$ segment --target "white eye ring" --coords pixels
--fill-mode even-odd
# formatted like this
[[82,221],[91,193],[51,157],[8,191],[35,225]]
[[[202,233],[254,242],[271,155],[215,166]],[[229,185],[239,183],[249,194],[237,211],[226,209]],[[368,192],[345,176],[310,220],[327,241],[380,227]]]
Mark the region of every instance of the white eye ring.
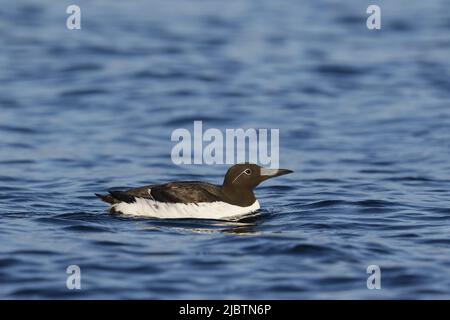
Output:
[[252,170],[248,168],[246,169],[239,174],[233,181],[232,183],[233,183],[243,174],[249,175],[248,176],[252,174]]

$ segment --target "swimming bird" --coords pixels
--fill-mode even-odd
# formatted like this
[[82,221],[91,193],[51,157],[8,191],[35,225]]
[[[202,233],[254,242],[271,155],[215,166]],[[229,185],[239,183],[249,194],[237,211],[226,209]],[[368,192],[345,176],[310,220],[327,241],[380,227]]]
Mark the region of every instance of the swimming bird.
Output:
[[232,218],[257,211],[260,207],[259,203],[252,191],[262,182],[270,178],[281,176],[294,172],[286,169],[267,169],[254,164],[235,164],[227,170],[222,186],[203,182],[191,181],[173,182],[165,184],[144,186],[123,191],[109,191],[108,195],[95,194],[102,200],[110,204],[110,212],[128,215],[153,217],[166,219],[177,218],[222,219]]

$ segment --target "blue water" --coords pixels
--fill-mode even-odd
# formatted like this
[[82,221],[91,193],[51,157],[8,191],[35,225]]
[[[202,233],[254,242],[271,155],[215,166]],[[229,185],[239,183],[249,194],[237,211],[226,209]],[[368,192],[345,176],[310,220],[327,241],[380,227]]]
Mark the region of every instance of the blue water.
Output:
[[[372,1],[123,1],[76,1],[82,12],[82,30],[66,30],[66,8],[73,1],[0,1],[0,299],[74,298],[214,299],[230,298],[317,299],[416,299],[450,299],[450,12],[447,1],[376,1],[382,11],[382,30],[374,31],[366,29],[366,8]],[[127,187],[178,180],[202,180],[220,184],[227,165],[173,165],[170,136],[176,128],[192,128],[194,120],[202,120],[205,128],[280,128],[280,165],[296,173],[267,182],[255,191],[262,206],[260,215],[237,222],[183,220],[171,221],[111,216],[94,194],[112,187]],[[66,289],[66,267],[75,264],[81,268],[81,290]],[[368,290],[366,268],[373,264],[381,267],[381,290]]]

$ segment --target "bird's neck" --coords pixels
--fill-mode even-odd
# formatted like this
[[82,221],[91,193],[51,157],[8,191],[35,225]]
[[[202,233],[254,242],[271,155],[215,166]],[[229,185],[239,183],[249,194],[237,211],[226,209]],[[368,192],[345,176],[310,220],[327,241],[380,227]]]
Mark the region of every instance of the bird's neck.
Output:
[[225,184],[222,187],[222,191],[224,195],[229,201],[230,203],[241,206],[249,206],[253,204],[256,200],[253,190],[251,190],[244,188],[238,188],[229,186]]

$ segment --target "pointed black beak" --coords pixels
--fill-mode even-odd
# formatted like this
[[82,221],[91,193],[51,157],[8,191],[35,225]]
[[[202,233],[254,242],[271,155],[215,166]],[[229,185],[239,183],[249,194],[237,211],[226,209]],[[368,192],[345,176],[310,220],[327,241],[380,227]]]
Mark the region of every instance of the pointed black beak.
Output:
[[266,177],[266,179],[267,179],[284,175],[289,174],[294,172],[292,170],[284,169],[269,169],[261,168],[261,176]]

